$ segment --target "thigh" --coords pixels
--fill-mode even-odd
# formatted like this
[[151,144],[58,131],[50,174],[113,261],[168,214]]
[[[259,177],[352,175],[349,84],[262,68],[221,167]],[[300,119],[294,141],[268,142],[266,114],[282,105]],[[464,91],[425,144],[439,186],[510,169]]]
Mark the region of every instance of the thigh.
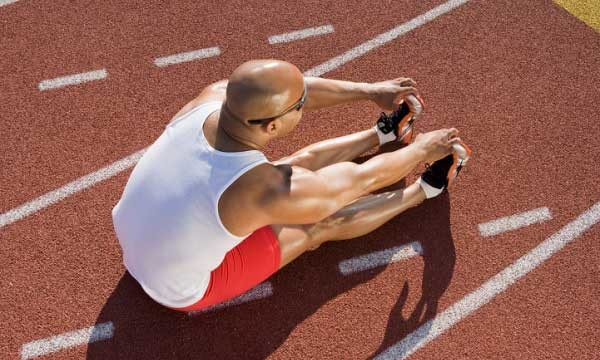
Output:
[[301,225],[291,224],[275,224],[271,226],[278,240],[279,246],[281,253],[281,260],[280,269],[307,251],[315,249],[324,242],[329,240],[333,237],[331,225],[325,220],[318,223]]
[[302,225],[280,224],[270,225],[277,237],[281,251],[281,262],[280,269],[306,251],[316,249],[324,242],[336,239],[348,227],[344,225],[353,219],[357,211],[360,211],[364,205],[358,205],[367,202],[371,202],[375,199],[381,198],[381,195],[366,195],[351,202],[334,214],[316,223]]

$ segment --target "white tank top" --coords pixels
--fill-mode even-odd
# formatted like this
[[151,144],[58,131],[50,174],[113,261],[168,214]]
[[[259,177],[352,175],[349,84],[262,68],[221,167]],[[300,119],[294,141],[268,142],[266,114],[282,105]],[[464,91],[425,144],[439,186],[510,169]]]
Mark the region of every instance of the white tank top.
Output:
[[114,228],[122,249],[124,265],[149,296],[159,303],[174,308],[189,306],[202,298],[209,283],[211,271],[220,265],[226,253],[250,234],[241,237],[231,234],[223,225],[218,214],[218,201],[221,195],[236,179],[249,170],[268,161],[262,152],[255,150],[236,152],[220,152],[209,145],[202,130],[206,117],[221,107],[221,102],[209,102],[199,106],[167,125],[163,133],[146,151],[131,173],[121,198],[112,211]]

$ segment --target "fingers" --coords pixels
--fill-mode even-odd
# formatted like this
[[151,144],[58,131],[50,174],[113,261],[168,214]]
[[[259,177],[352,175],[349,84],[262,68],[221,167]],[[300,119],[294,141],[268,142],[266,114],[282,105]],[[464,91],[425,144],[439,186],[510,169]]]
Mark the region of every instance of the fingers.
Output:
[[401,94],[405,96],[412,93],[412,94],[416,94],[417,92],[416,88],[412,86],[406,86],[408,87],[403,87],[401,90]]
[[456,137],[459,133],[459,131],[455,128],[449,128],[451,129],[446,129],[448,137],[449,141],[450,140]]
[[416,88],[411,86],[406,86],[408,87],[401,87],[399,92],[396,95],[395,101],[401,100],[404,101],[404,100],[407,96],[411,94],[418,95],[418,92]]
[[397,106],[404,101],[405,98],[410,94],[416,94],[418,93],[415,87],[409,86],[407,87],[401,87],[398,92],[395,93],[393,101],[394,105]]
[[414,79],[401,77],[402,78],[398,78],[394,79],[394,80],[399,82],[401,86],[415,86],[418,84],[413,80]]

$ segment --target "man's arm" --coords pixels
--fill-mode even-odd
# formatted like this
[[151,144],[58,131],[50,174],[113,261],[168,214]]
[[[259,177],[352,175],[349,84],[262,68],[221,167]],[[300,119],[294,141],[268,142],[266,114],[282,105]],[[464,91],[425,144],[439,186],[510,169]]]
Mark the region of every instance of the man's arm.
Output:
[[372,99],[373,93],[372,84],[329,79],[314,77],[304,77],[307,88],[307,100],[304,106],[305,110],[311,110],[338,105],[344,103]]
[[[353,101],[370,100],[376,103],[383,109],[392,109],[398,97],[417,91],[413,87],[416,83],[410,78],[401,78],[373,83],[361,83],[312,77],[305,77],[307,88],[307,101],[304,108],[311,109],[316,109]],[[380,144],[375,130],[373,128],[344,136],[322,141],[303,148],[291,155],[278,160],[276,164],[284,164],[303,167],[312,170],[316,170],[335,163],[345,161],[350,161]]]
[[352,162],[341,162],[325,167],[314,172],[300,167],[289,167],[285,165],[276,168],[278,172],[271,174],[267,188],[257,212],[264,224],[308,224],[317,222],[333,214],[340,209],[353,201],[378,189],[394,183],[407,175],[425,157],[422,148],[418,145],[412,145],[395,152],[379,155],[362,164],[356,164]]
[[286,164],[294,166],[299,166],[314,171],[327,166],[340,162],[353,160],[362,154],[379,145],[379,140],[374,128],[335,138],[324,140],[310,145],[303,148],[291,155],[280,159],[274,162],[275,165],[279,165]]
[[307,100],[304,106],[306,110],[313,110],[349,102],[367,100],[372,100],[385,110],[389,110],[393,108],[393,102],[400,96],[416,91],[414,87],[417,84],[411,78],[401,78],[373,83],[366,83],[327,79],[316,77],[304,77],[307,87]]
[[301,168],[285,166],[276,167],[266,180],[267,186],[257,213],[264,224],[307,224],[317,222],[331,215],[343,207],[360,197],[390,185],[405,177],[421,161],[433,162],[444,157],[452,151],[452,144],[459,141],[457,129],[443,129],[420,135],[411,145],[393,152],[378,155],[361,164],[342,162],[331,165],[314,172]]

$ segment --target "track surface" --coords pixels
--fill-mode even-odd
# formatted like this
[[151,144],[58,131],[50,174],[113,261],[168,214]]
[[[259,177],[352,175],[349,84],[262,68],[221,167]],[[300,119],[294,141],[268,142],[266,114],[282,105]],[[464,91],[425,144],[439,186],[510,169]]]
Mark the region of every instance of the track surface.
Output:
[[[550,1],[472,1],[323,76],[358,81],[376,81],[399,76],[415,77],[429,106],[420,131],[455,125],[476,153],[450,194],[423,204],[360,239],[326,245],[302,257],[272,277],[273,296],[191,317],[164,309],[149,300],[124,269],[109,215],[131,171],[125,172],[0,229],[3,259],[1,269],[0,358],[19,358],[24,343],[111,321],[115,332],[110,339],[55,352],[46,358],[275,358],[371,358],[385,350],[473,290],[599,201],[600,115],[600,34]],[[441,1],[362,2],[327,4],[307,0],[290,3],[236,2],[209,5],[185,0],[170,5],[146,1],[81,3],[22,1],[0,8],[0,40],[5,53],[0,59],[2,125],[1,206],[3,213],[148,146],[161,132],[168,120],[207,83],[226,77],[239,63],[252,58],[276,57],[291,61],[305,71],[437,6]],[[416,359],[509,358],[597,358],[600,282],[600,226],[595,226],[470,316],[411,356]],[[364,102],[306,114],[295,134],[270,145],[265,154],[273,160],[315,141],[371,127],[378,113],[376,106]],[[425,255],[347,276],[338,274],[339,261],[414,241],[420,241]],[[539,207],[549,207],[552,220],[492,237],[481,237],[477,224]],[[104,80],[42,92],[36,87],[41,80],[104,68],[110,75]],[[220,56],[162,68],[153,65],[154,58],[213,46],[222,48]],[[284,44],[268,45],[268,36],[331,23],[335,33]]]

